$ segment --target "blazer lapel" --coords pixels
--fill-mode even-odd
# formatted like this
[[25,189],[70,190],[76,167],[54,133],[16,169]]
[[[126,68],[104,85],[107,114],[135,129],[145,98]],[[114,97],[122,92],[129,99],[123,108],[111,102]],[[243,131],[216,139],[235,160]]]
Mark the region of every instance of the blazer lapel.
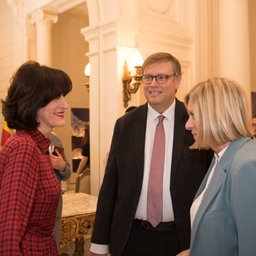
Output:
[[210,172],[210,171],[214,165],[215,161],[215,158],[213,158],[210,166],[209,167],[207,172],[197,192],[195,196],[194,200],[201,194],[204,189],[206,185],[206,183],[208,179]]
[[[194,234],[196,233],[200,222],[208,207],[211,203],[215,196],[218,192],[222,186],[222,184],[226,177],[226,173],[223,170],[223,168],[220,163],[219,162],[214,171],[212,178],[208,187],[206,191],[205,192],[204,197],[200,206],[196,214],[193,225],[192,230]],[[208,171],[206,176],[201,185],[197,193],[195,198],[197,198],[201,193],[205,187],[208,178],[211,170],[214,164],[214,161],[213,161]],[[194,237],[196,236],[191,236]]]

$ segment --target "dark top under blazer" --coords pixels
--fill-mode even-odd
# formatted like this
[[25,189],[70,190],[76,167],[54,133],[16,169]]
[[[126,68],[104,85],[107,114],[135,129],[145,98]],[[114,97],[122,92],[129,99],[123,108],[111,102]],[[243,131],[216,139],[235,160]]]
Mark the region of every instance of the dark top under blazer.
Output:
[[[108,160],[103,181],[99,195],[93,234],[91,239],[92,243],[103,244],[109,244],[109,250],[111,254],[117,256],[121,254],[127,242],[134,218],[139,200],[142,186],[144,167],[144,157],[145,137],[148,107],[147,103],[144,105],[140,106],[117,120],[115,126]],[[172,199],[178,238],[182,249],[189,249],[190,235],[190,219],[189,210],[194,197],[201,182],[204,177],[213,156],[212,152],[206,151],[190,150],[189,146],[193,144],[194,140],[190,131],[185,130],[185,124],[188,118],[187,112],[184,104],[176,99],[174,132],[173,151],[171,173],[170,191]]]

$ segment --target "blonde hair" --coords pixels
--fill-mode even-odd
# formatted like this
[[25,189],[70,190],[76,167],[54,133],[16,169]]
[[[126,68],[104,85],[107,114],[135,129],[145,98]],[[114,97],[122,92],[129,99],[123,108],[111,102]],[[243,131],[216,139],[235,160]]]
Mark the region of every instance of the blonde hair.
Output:
[[194,144],[189,148],[196,149],[206,149],[212,146],[218,146],[239,138],[241,136],[249,137],[252,135],[251,130],[251,118],[249,105],[244,91],[239,84],[234,81],[224,78],[212,78],[198,84],[185,96],[185,105],[187,106],[189,102],[192,103],[197,130],[197,138]]

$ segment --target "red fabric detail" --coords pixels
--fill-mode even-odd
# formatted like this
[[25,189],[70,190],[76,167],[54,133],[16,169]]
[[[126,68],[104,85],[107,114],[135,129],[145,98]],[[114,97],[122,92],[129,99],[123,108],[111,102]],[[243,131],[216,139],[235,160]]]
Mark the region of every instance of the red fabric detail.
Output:
[[2,133],[1,144],[2,148],[3,146],[8,139],[11,135],[11,133],[3,128]]

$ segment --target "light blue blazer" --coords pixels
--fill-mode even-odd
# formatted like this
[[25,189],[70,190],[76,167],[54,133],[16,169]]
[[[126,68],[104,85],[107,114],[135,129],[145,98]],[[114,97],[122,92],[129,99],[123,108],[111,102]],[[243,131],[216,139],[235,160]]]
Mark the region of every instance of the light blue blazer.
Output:
[[[231,142],[229,146],[222,156],[218,165],[212,177],[211,181],[196,215],[194,221],[191,233],[190,256],[256,256],[256,141],[249,138],[241,137],[241,138]],[[196,199],[204,188],[211,169],[214,163],[214,159],[195,197]]]

